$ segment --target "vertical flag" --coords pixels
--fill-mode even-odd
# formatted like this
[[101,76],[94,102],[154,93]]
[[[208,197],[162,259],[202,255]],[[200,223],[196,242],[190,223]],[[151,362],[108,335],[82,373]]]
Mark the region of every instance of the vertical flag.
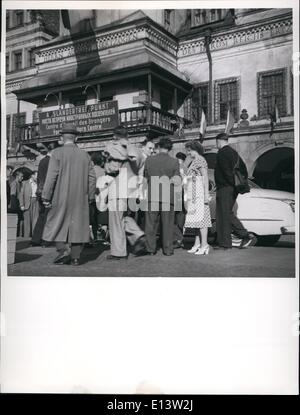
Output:
[[273,131],[276,124],[279,118],[279,113],[277,104],[276,99],[274,96],[272,108],[272,113],[270,115],[270,128],[271,126],[270,137],[273,133]]
[[206,130],[207,125],[205,113],[204,113],[203,109],[202,109],[200,125],[199,132],[200,139],[201,143],[203,141]]
[[235,120],[233,115],[230,110],[230,108],[228,108],[227,117],[226,125],[225,129],[225,133],[228,134],[230,134],[234,126]]

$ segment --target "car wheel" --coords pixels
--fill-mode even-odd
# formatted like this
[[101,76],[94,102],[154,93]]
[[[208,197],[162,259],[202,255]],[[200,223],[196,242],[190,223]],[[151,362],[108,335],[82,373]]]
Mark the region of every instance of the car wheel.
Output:
[[268,235],[264,236],[259,236],[257,237],[258,239],[257,245],[262,246],[271,246],[277,243],[280,238],[281,235]]

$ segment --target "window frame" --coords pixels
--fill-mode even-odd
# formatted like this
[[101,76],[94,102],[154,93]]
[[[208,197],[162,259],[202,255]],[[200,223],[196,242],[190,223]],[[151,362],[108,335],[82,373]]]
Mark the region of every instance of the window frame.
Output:
[[218,79],[214,81],[214,124],[226,124],[226,120],[220,119],[220,90],[219,86],[225,84],[236,82],[237,88],[237,112],[235,120],[237,123],[239,119],[239,115],[241,111],[241,77],[237,76],[238,77],[233,77]]
[[[15,19],[16,27],[19,27],[24,25],[25,19],[25,15],[24,10],[16,10],[15,15]],[[22,16],[22,22],[17,21],[19,20],[19,16]]]
[[288,111],[287,102],[287,68],[279,68],[275,69],[264,71],[257,72],[257,107],[258,119],[265,119],[269,118],[268,114],[263,114],[262,111],[262,81],[263,77],[270,76],[278,74],[282,74],[283,82],[283,92],[284,90],[283,101],[284,111],[283,111],[278,115],[281,117],[287,116]]
[[172,23],[172,12],[175,10],[173,9],[164,9],[163,12],[164,26],[166,27],[170,27]]
[[[23,68],[23,50],[16,50],[14,51],[13,52],[13,70],[15,71],[22,70]],[[16,61],[16,55],[20,55],[19,54],[21,55],[21,64],[20,68],[17,68]]]
[[[35,59],[34,48],[31,48],[27,49],[27,67],[30,67],[31,68],[35,66]],[[33,57],[33,61],[32,63],[32,59]]]
[[[191,9],[191,28],[204,26],[216,23],[222,22],[229,11],[229,9],[195,9]],[[213,19],[211,18],[212,12],[210,11],[214,10],[215,18]],[[196,15],[198,20],[198,22],[196,22],[196,21]]]
[[[200,105],[200,89],[204,87],[208,88],[207,89],[207,100],[206,111],[205,116],[208,123],[209,113],[209,109],[211,104],[210,102],[209,85],[209,81],[204,81],[206,82],[201,82],[194,85],[194,90],[198,90],[197,94],[198,96],[199,110],[199,114],[198,112],[197,117],[193,117],[193,109],[192,102],[193,104],[193,99],[192,95],[185,104],[189,106],[188,111],[191,115],[191,117],[190,121],[192,121],[194,127],[196,127],[200,125],[201,120],[200,111],[200,107],[202,110],[203,106],[204,105]],[[184,107],[184,117],[188,119],[189,119],[186,115],[186,110]]]

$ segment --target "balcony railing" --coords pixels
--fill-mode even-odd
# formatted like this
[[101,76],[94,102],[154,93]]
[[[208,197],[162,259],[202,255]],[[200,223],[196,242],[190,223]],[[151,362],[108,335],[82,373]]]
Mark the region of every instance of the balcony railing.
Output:
[[163,111],[160,109],[153,106],[143,106],[141,107],[135,107],[124,109],[119,111],[119,116],[120,124],[129,129],[133,129],[141,127],[157,127],[167,132],[171,132],[174,130],[174,126],[176,122],[176,115]]
[[39,123],[35,122],[36,123],[33,123],[21,125],[18,128],[17,126],[17,131],[19,128],[18,139],[19,141],[24,142],[28,142],[34,140],[39,139]]
[[[139,132],[151,130],[158,134],[163,134],[172,133],[176,126],[176,117],[175,115],[161,110],[153,106],[147,106],[135,107],[119,110],[119,123],[130,131]],[[19,126],[19,133],[18,137],[19,141],[24,143],[37,142],[41,139],[39,131],[39,123],[32,123]],[[100,131],[93,133],[93,136],[100,137],[113,131]],[[81,138],[85,138],[83,134]],[[49,139],[49,137],[45,137],[45,139]]]

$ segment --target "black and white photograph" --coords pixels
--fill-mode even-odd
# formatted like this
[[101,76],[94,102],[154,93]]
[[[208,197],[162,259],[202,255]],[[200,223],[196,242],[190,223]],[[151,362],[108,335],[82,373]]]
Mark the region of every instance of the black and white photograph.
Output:
[[[4,1],[2,13],[1,160],[1,323],[3,391],[12,392],[130,393],[257,393],[298,394],[298,338],[299,334],[297,226],[299,107],[299,4],[295,1],[223,1],[187,2],[108,2]],[[81,339],[70,354],[77,336]],[[25,344],[15,344],[22,337]]]

